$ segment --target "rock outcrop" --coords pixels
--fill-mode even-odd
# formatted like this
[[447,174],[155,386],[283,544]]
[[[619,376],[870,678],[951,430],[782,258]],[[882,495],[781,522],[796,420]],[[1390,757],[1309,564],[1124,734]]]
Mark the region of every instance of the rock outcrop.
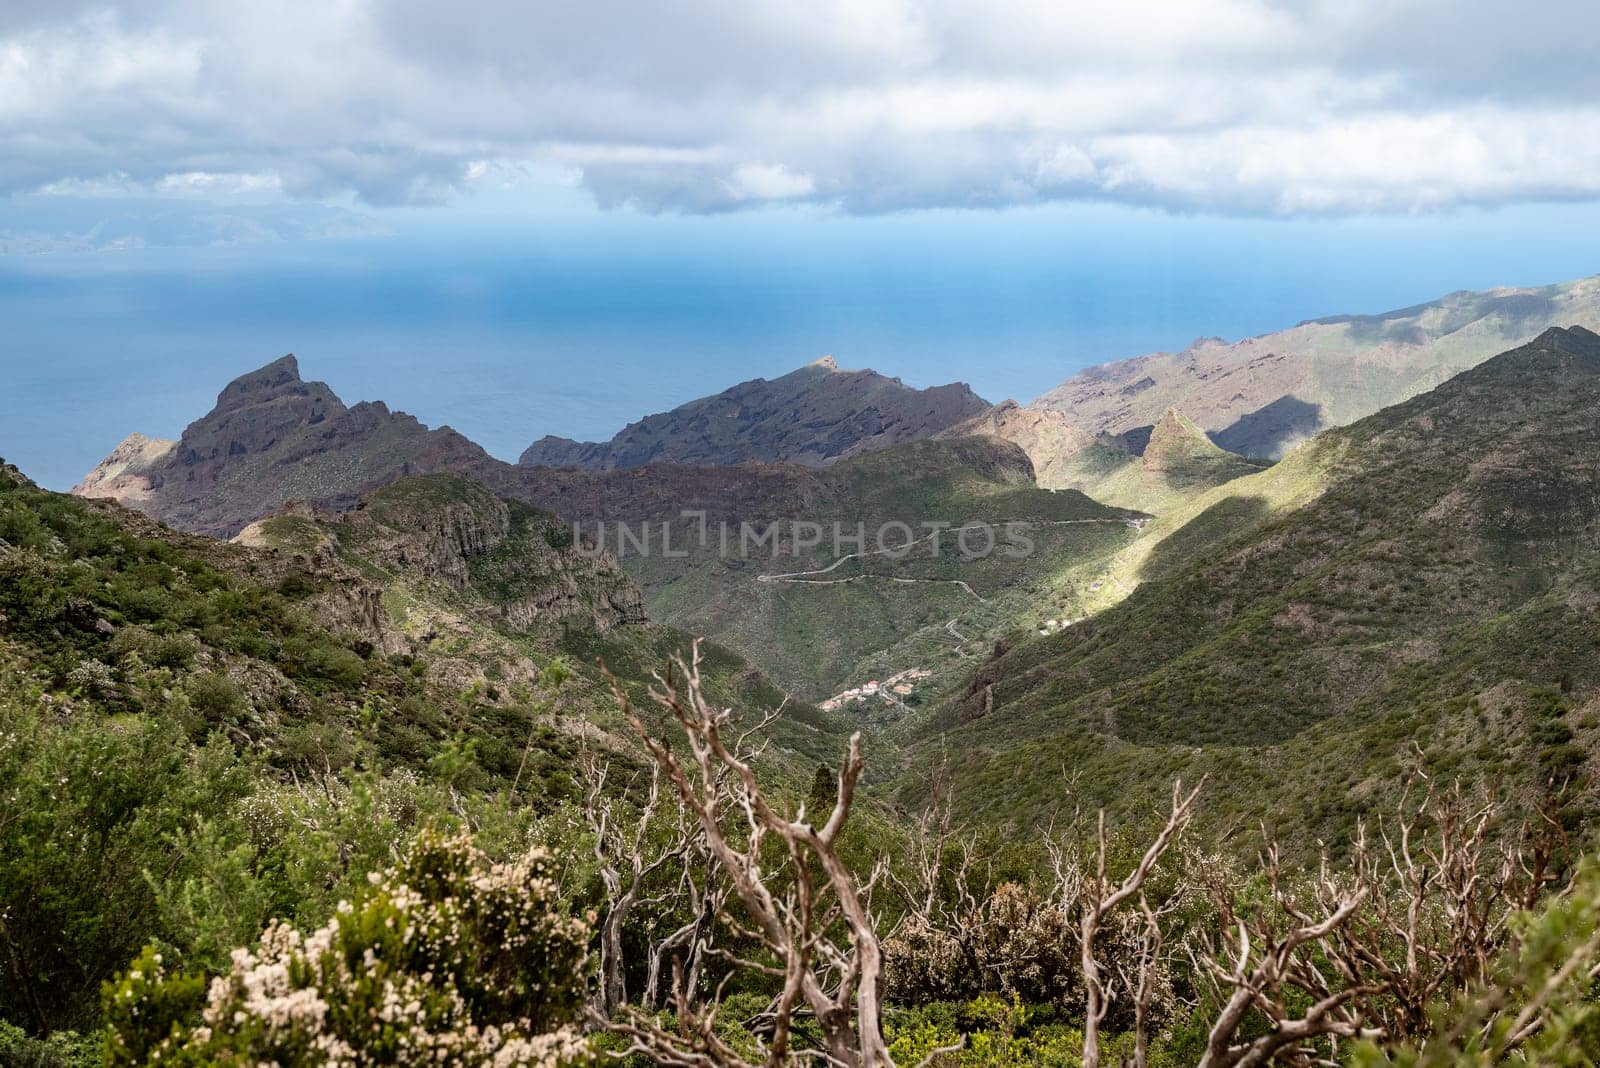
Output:
[[290,354],[233,381],[222,390],[212,411],[187,427],[179,441],[165,449],[147,439],[130,438],[74,491],[85,496],[114,496],[181,529],[230,538],[250,522],[276,512],[292,500],[307,500],[339,506],[352,506],[361,494],[410,474],[439,470],[467,471],[491,461],[482,449],[447,427],[431,430],[406,413],[393,412],[380,402],[346,406],[324,383],[302,381],[296,359]]
[[785,462],[819,467],[848,457],[928,437],[983,412],[988,405],[961,382],[921,390],[870,370],[841,370],[830,355],[775,380],[755,379],[631,424],[606,443],[585,443],[557,437],[544,437],[526,449],[518,462],[523,465],[600,470],[634,468],[657,463],[724,465],[752,462]]
[[151,438],[135,431],[126,438],[70,491],[74,495],[90,498],[109,498],[131,506],[148,499],[151,492],[150,478],[142,472],[166,457],[177,443],[171,440]]
[[1170,407],[1152,428],[1140,458],[1141,464],[1147,471],[1178,474],[1187,474],[1220,463],[1232,464],[1241,458],[1227,452],[1212,442],[1198,426],[1179,412],[1176,407]]

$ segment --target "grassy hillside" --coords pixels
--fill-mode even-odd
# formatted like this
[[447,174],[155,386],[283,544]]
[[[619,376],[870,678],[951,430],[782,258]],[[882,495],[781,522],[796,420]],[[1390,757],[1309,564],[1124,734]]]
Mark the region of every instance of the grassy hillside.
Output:
[[[1095,801],[1137,812],[1172,774],[1212,772],[1224,786],[1211,792],[1211,805],[1242,817],[1267,817],[1301,834],[1334,837],[1349,832],[1352,814],[1393,786],[1416,741],[1436,768],[1502,777],[1508,790],[1527,791],[1593,751],[1600,710],[1600,553],[1600,430],[1592,416],[1600,396],[1600,337],[1578,330],[1551,332],[1420,397],[1322,437],[1268,472],[1231,482],[1151,526],[1116,564],[1138,587],[1121,605],[1053,636],[1024,634],[972,675],[964,692],[906,728],[905,738],[938,734],[937,749],[958,753],[964,805],[990,821],[1033,823],[1072,777]],[[907,797],[917,793],[932,746],[925,746],[903,782]]]
[[1173,407],[1152,429],[1143,450],[1137,455],[1117,447],[1113,438],[1088,446],[1063,465],[1056,478],[1102,503],[1161,516],[1180,508],[1199,495],[1270,466],[1266,462],[1242,457],[1216,446],[1200,428]]
[[[178,534],[120,506],[47,493],[0,464],[0,941],[0,1016],[39,1032],[92,1025],[98,1017],[101,984],[152,941],[189,966],[216,967],[274,916],[313,925],[424,824],[441,821],[474,828],[488,848],[521,849],[530,827],[576,796],[571,769],[580,738],[633,760],[595,661],[602,658],[634,693],[687,636],[662,625],[622,621],[596,625],[632,584],[605,560],[579,565],[555,539],[568,528],[455,479],[400,483],[343,518],[306,511],[261,523],[243,545]],[[772,725],[768,771],[807,777],[841,745],[839,719],[792,701]],[[756,717],[786,698],[735,655],[712,647],[705,667],[717,700]],[[552,662],[568,663],[574,675],[558,688]]]
[[[622,563],[644,588],[653,614],[731,645],[796,693],[817,700],[874,676],[916,668],[933,672],[932,690],[1019,618],[1082,614],[1092,580],[1087,575],[1133,538],[1138,513],[1104,507],[1074,491],[1052,492],[1034,487],[1026,459],[1016,447],[991,439],[921,442],[839,463],[819,473],[823,489],[803,514],[750,515],[758,536],[776,519],[776,541],[741,553],[739,528],[733,527],[727,552],[715,528],[702,546],[695,520],[672,523],[672,541],[685,557],[624,555]],[[822,542],[809,546],[796,522],[815,524]],[[834,543],[835,528],[850,536],[864,531],[865,543]],[[976,523],[965,539],[967,554],[955,528]],[[923,524],[942,523],[951,528],[937,534]]]

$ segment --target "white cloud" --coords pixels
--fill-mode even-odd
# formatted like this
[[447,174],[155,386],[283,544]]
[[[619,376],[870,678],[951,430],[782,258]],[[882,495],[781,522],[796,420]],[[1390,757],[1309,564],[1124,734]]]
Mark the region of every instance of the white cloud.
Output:
[[429,0],[162,0],[49,8],[0,0],[0,192],[121,186],[194,197],[264,195],[325,199],[355,194],[371,202],[439,202],[462,190],[549,172],[576,176],[603,205],[710,212],[778,201],[817,200],[862,213],[926,206],[993,206],[1065,198],[1109,199],[1178,208],[1261,214],[1436,210],[1466,204],[1600,196],[1600,72],[1575,32],[1593,21],[1588,0],[1477,0],[1469,11],[1447,0],[1149,0],[1142,4],[1048,0],[691,0],[665,5],[633,0],[473,0],[444,6]]
[[727,186],[730,195],[738,200],[783,200],[808,196],[815,192],[815,182],[809,175],[793,173],[784,165],[745,164],[736,168]]

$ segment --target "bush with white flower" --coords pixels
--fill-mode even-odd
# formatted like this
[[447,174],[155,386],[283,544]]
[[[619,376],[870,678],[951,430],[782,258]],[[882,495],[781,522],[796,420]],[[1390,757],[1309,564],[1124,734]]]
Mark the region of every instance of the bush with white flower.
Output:
[[106,991],[108,1017],[107,1050],[111,1064],[277,1063],[281,1065],[444,1064],[506,1068],[552,1068],[590,1063],[590,1046],[576,1025],[583,999],[588,924],[561,910],[547,852],[537,848],[511,864],[490,863],[467,837],[423,833],[399,865],[371,876],[368,891],[353,902],[342,902],[328,924],[307,935],[279,922],[269,926],[254,949],[235,949],[230,968],[202,987],[195,977],[168,972],[152,949]]

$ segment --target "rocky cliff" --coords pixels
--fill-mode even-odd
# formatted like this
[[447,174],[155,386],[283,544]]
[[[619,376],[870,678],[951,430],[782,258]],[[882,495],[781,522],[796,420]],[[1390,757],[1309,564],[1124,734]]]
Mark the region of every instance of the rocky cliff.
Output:
[[74,495],[91,498],[109,498],[131,505],[149,498],[151,490],[150,479],[142,473],[168,455],[177,443],[171,440],[150,438],[135,431],[127,437],[70,491]]
[[277,516],[249,525],[235,540],[241,543],[355,562],[361,571],[393,574],[406,582],[436,582],[455,591],[466,608],[519,632],[561,624],[575,624],[603,632],[622,624],[648,621],[642,594],[611,557],[575,540],[572,529],[554,517],[519,502],[504,500],[465,478],[441,474],[406,478],[363,497],[354,509],[341,513],[296,504]]
[[1015,443],[1028,454],[1039,486],[1049,488],[1066,488],[1074,485],[1074,458],[1096,442],[1095,436],[1072,425],[1062,413],[1051,410],[1021,407],[1015,400],[1007,400],[987,411],[940,432],[939,438],[953,438],[973,436],[992,436]]
[[441,470],[469,470],[491,460],[483,450],[449,428],[430,429],[405,413],[393,412],[380,402],[346,406],[324,383],[303,381],[292,354],[232,381],[219,395],[212,411],[190,425],[170,449],[137,435],[127,440],[74,491],[84,496],[112,496],[182,529],[229,538],[251,521],[276,512],[292,500],[310,500],[348,507],[363,493],[410,474]]
[[816,466],[930,436],[986,410],[987,404],[962,382],[919,390],[870,370],[841,370],[830,356],[774,380],[755,379],[631,424],[607,443],[585,443],[549,436],[532,444],[518,460],[522,465],[610,470],[665,462],[696,465],[725,465],[749,462],[783,462]]

